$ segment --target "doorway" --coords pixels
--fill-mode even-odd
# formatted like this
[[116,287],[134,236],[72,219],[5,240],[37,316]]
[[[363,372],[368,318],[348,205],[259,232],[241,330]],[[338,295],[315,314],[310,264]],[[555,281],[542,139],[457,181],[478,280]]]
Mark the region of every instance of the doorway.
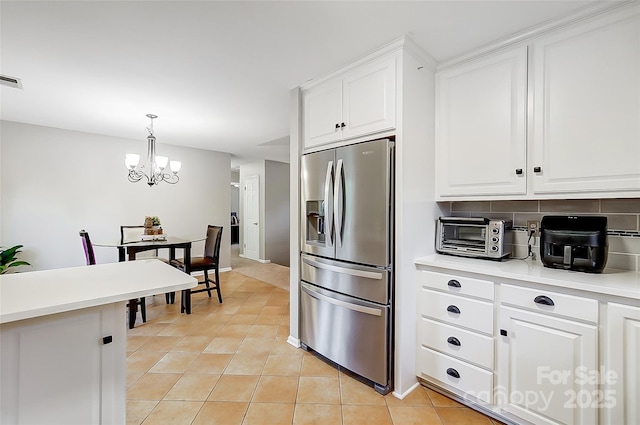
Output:
[[259,175],[251,175],[246,178],[244,190],[244,226],[243,257],[259,261],[259,231],[260,227],[259,212],[260,199],[259,182]]

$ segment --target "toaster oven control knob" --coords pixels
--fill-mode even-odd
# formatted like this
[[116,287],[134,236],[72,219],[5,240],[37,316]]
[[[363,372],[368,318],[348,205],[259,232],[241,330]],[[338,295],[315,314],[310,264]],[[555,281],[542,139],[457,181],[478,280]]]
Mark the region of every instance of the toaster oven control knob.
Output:
[[493,245],[492,247],[491,245],[491,251],[493,252],[497,252],[499,250],[498,246]]
[[499,237],[497,236],[493,236],[491,239],[492,243],[498,243],[499,241]]
[[500,231],[501,230],[497,227],[493,227],[491,230],[492,233],[494,234],[498,234]]

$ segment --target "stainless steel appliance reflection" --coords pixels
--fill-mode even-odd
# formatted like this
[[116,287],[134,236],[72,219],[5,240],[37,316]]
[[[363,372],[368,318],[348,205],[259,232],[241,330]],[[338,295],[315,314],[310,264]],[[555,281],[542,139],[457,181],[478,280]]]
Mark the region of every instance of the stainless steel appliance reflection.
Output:
[[301,294],[301,339],[303,347],[312,349],[331,360],[371,381],[378,392],[385,394],[393,389],[392,338],[393,309],[394,171],[394,142],[388,138],[307,154],[302,157],[302,213]]

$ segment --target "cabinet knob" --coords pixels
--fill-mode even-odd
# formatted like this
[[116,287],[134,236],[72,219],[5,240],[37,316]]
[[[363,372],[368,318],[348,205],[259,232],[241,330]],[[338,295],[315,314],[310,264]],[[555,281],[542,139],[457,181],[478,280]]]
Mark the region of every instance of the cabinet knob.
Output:
[[335,128],[336,130],[340,129],[340,124],[338,123],[335,124]]
[[447,342],[452,345],[457,346],[461,346],[461,344],[459,340],[455,337],[448,337]]
[[105,345],[111,343],[113,339],[111,335],[103,337],[103,345]]
[[503,336],[508,336],[508,334],[507,330],[503,329],[500,329],[500,335]]
[[523,173],[523,169],[519,168],[515,170],[516,175],[522,175]]
[[453,368],[448,368],[446,371],[447,374],[455,378],[460,378],[460,373],[459,375],[458,371]]
[[552,299],[546,296],[542,295],[535,297],[534,302],[538,304],[544,305],[553,306],[555,305]]
[[341,128],[347,127],[346,126],[344,122],[342,123],[341,124]]
[[534,172],[538,173],[541,172],[541,167],[534,167]]
[[447,311],[457,314],[460,314],[460,310],[457,306],[453,305],[449,305],[447,308]]
[[452,279],[453,280],[449,280],[447,284],[450,287],[461,288],[461,283],[460,285],[459,281]]

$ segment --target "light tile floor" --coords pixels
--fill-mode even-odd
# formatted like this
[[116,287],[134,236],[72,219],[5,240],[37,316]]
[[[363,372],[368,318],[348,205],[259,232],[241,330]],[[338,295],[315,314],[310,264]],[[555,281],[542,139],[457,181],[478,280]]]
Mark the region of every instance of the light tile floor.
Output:
[[382,397],[371,388],[314,355],[293,347],[286,342],[289,332],[289,291],[233,271],[220,274],[224,304],[219,304],[214,293],[210,299],[203,293],[193,295],[192,315],[179,314],[179,304],[166,305],[162,294],[147,298],[147,322],[128,331],[127,346],[127,424],[182,424],[271,425],[286,424],[361,425],[392,424],[396,425],[477,424],[491,425],[497,422],[423,387],[418,388],[401,401],[390,395]]

